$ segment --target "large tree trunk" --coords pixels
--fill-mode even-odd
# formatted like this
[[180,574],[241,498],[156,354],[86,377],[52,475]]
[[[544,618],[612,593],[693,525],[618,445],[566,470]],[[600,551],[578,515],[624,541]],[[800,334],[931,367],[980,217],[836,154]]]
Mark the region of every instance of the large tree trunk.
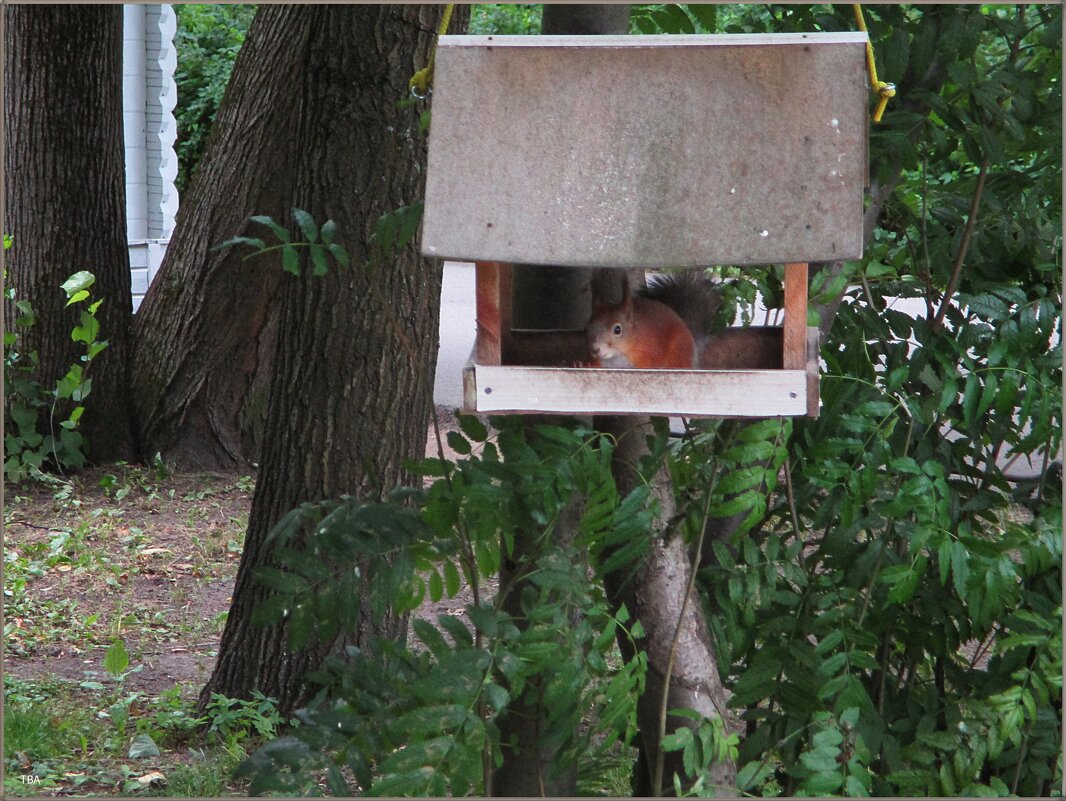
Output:
[[[258,629],[250,624],[251,613],[269,592],[253,578],[254,567],[271,562],[263,543],[276,521],[300,503],[348,494],[373,497],[412,478],[403,468],[404,459],[422,455],[430,409],[437,340],[441,268],[420,258],[412,243],[392,261],[369,273],[356,265],[368,255],[363,241],[379,214],[413,203],[423,195],[425,140],[417,136],[417,110],[396,105],[407,93],[407,80],[427,57],[440,6],[264,6],[249,37],[265,62],[246,60],[237,67],[278,83],[277,91],[293,107],[291,123],[274,133],[289,149],[290,202],[311,212],[320,221],[333,218],[354,262],[351,270],[333,266],[325,277],[313,277],[306,263],[300,277],[283,276],[278,331],[272,363],[260,470],[232,604],[215,669],[200,698],[205,703],[212,691],[239,698],[256,689],[277,699],[284,714],[306,699],[305,677],[337,643],[317,643],[295,654],[287,647],[284,625]],[[301,55],[285,73],[274,72],[272,51],[290,49]],[[396,620],[374,632],[391,636],[401,628]],[[275,259],[260,263],[261,271],[280,271]]]
[[216,248],[224,241],[247,230],[249,216],[263,213],[287,225],[293,205],[292,184],[300,152],[310,144],[295,138],[301,106],[293,101],[294,83],[306,69],[311,33],[308,25],[290,27],[284,13],[257,13],[239,54],[204,155],[180,209],[169,251],[136,316],[132,376],[133,391],[144,455],[160,452],[167,461],[182,467],[227,468],[257,461],[265,416],[270,358],[273,352],[277,307],[273,302],[284,273],[272,261],[246,258],[247,250]]
[[110,345],[90,366],[85,376],[93,380],[81,426],[91,459],[131,458],[134,448],[126,374],[128,332],[132,315],[131,281],[126,233],[122,97],[122,8],[118,6],[5,6],[4,63],[5,88],[4,231],[16,237],[8,258],[8,278],[19,298],[33,302],[38,322],[24,334],[24,351],[37,351],[40,362],[34,378],[50,389],[84,353],[82,344],[71,341],[71,330],[79,322],[79,309],[67,307],[61,284],[73,273],[87,269],[96,276],[93,297],[104,300],[99,310],[100,338]]

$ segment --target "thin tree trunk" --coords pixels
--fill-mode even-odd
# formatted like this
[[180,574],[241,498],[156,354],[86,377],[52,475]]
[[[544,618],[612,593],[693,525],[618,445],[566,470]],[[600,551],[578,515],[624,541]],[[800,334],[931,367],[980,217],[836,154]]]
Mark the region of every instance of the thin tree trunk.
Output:
[[[439,266],[421,259],[411,243],[390,262],[369,273],[357,266],[367,255],[363,240],[380,214],[412,203],[423,195],[425,140],[417,135],[417,110],[396,105],[407,93],[407,79],[425,62],[440,6],[264,6],[256,25],[261,50],[294,48],[302,55],[288,74],[263,76],[283,83],[293,110],[291,126],[276,135],[296,145],[290,153],[291,202],[322,220],[334,219],[354,262],[350,270],[333,266],[325,277],[314,277],[306,263],[300,278],[283,277],[277,337],[269,388],[261,466],[231,608],[214,673],[200,696],[203,705],[213,692],[240,697],[255,689],[278,699],[280,709],[287,713],[307,698],[306,676],[337,643],[317,643],[296,654],[288,650],[284,625],[256,629],[249,623],[252,611],[270,593],[252,577],[256,566],[271,562],[263,541],[279,518],[300,503],[348,494],[370,498],[412,478],[404,469],[404,460],[422,453],[432,397],[441,273]],[[403,623],[394,619],[377,628],[366,620],[355,641],[370,633],[396,635]],[[261,265],[262,270],[279,271],[277,262]]]
[[[658,528],[646,561],[633,575],[620,571],[604,576],[608,597],[615,609],[624,604],[633,617],[641,622],[646,634],[640,645],[648,660],[645,690],[638,703],[638,724],[641,737],[639,762],[635,765],[633,794],[638,797],[673,791],[672,775],[684,775],[679,752],[670,752],[662,762],[662,787],[654,787],[660,744],[661,713],[663,709],[694,709],[707,718],[724,718],[727,732],[732,729],[726,710],[727,694],[720,678],[716,658],[698,591],[690,583],[694,566],[681,533],[668,529],[677,512],[668,470],[664,465],[652,483],[660,508]],[[642,482],[636,466],[648,452],[646,438],[652,425],[647,417],[596,417],[595,428],[618,438],[612,468],[620,497],[629,493]],[[736,765],[727,760],[715,763],[706,779],[718,795],[731,795],[735,786]],[[694,724],[691,720],[668,716],[665,723],[665,733]],[[626,660],[635,657],[628,639],[619,637],[619,646]]]
[[93,460],[129,458],[135,453],[126,375],[128,333],[132,315],[131,283],[126,230],[122,95],[122,10],[120,6],[33,5],[4,7],[5,152],[4,157],[5,231],[16,238],[7,260],[8,280],[20,298],[32,301],[38,322],[24,334],[23,350],[39,353],[35,379],[50,390],[84,352],[82,344],[71,341],[71,331],[79,321],[79,308],[66,308],[66,297],[60,286],[72,274],[86,269],[96,275],[93,296],[104,301],[98,311],[101,338],[110,344],[91,364],[85,376],[93,381],[80,427]]

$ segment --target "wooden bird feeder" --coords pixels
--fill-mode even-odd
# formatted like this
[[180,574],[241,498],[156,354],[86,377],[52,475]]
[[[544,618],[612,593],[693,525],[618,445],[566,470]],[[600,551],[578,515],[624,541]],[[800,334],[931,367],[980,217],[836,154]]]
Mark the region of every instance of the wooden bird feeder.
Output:
[[[866,34],[817,34],[645,36],[443,36],[437,48],[422,244],[424,255],[476,263],[477,338],[464,377],[465,410],[497,413],[644,414],[721,417],[816,416],[818,409],[817,329],[807,327],[807,263],[860,258],[867,147]],[[784,265],[784,327],[730,329],[715,338],[722,370],[628,370],[563,367],[585,353],[583,332],[535,332],[511,329],[511,280],[513,264],[629,268]],[[757,364],[738,364],[732,353],[763,352]],[[767,346],[781,355],[766,364]]]

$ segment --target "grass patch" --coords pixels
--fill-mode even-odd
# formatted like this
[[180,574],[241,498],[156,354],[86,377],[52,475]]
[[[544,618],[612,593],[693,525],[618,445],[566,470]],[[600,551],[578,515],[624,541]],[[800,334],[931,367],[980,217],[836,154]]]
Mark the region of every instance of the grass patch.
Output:
[[204,718],[196,715],[195,700],[175,685],[152,699],[123,686],[124,673],[100,681],[70,682],[20,680],[5,676],[4,759],[4,797],[55,795],[90,796],[99,794],[156,797],[216,797],[246,794],[246,784],[232,779],[235,769],[250,751],[277,734],[279,719],[271,701],[262,697],[246,702],[217,697]]
[[232,780],[233,769],[265,736],[246,708],[234,703],[220,723],[197,716],[194,693],[208,677],[229,605],[245,532],[254,478],[229,474],[170,474],[160,464],[151,469],[117,463],[80,471],[76,476],[7,488],[4,518],[6,537],[4,556],[5,644],[4,797],[110,795],[211,797],[246,794],[246,785]]

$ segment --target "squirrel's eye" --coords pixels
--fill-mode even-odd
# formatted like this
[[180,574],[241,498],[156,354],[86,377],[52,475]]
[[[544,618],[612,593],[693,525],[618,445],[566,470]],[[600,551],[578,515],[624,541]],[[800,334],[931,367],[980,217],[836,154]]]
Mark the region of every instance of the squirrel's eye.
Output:
[[616,336],[620,336],[623,330],[621,324],[615,324],[613,328],[613,334]]

